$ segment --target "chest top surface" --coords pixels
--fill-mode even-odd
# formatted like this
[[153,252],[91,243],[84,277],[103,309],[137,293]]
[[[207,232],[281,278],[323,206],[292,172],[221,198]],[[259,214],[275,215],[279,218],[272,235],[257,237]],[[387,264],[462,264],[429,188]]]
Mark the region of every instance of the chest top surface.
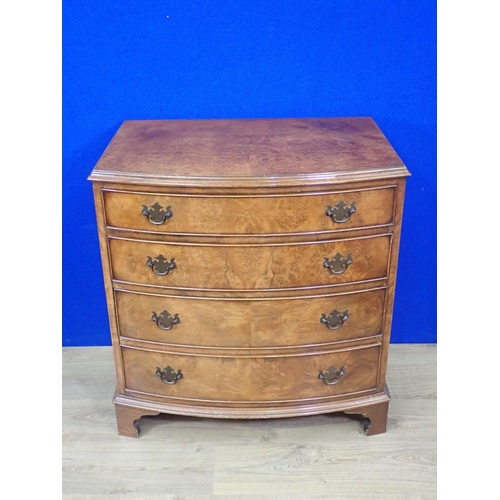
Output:
[[329,183],[371,180],[390,177],[402,177],[410,175],[402,161],[373,120],[367,117],[355,118],[255,119],[199,120],[150,120],[124,121],[90,175],[89,180],[130,184],[139,183],[171,185],[281,186],[296,184]]

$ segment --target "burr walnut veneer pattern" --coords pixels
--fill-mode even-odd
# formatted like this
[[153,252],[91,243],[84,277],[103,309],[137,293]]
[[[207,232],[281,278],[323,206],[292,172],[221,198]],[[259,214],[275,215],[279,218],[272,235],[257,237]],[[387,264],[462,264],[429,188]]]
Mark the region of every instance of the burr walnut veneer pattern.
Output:
[[166,413],[223,418],[254,418],[287,417],[340,411],[364,415],[366,434],[384,433],[390,396],[385,384],[405,183],[408,171],[371,118],[297,119],[124,121],[89,177],[93,184],[117,381],[114,399],[119,434],[138,437],[140,416]]

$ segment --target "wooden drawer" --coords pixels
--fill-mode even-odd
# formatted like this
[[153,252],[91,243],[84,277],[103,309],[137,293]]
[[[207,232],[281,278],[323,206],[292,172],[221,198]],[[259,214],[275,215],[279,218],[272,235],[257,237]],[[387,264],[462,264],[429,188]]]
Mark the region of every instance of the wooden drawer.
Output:
[[[311,399],[321,399],[376,389],[380,346],[373,345],[355,349],[317,354],[295,355],[283,357],[270,356],[256,357],[193,356],[181,354],[165,353],[122,347],[122,353],[125,370],[126,392],[132,391],[182,400],[187,402],[200,401],[235,403],[273,403]],[[163,373],[169,367],[175,372],[182,371],[182,378],[173,384],[164,383],[157,374],[157,369]],[[319,378],[320,371],[331,377],[329,381],[336,384],[329,385]],[[341,369],[344,373],[339,379],[337,370]]]
[[[215,196],[191,196],[103,191],[107,225],[119,228],[144,231],[192,234],[223,234],[246,235],[304,233],[323,231],[332,231],[392,224],[395,191],[393,187],[386,188],[312,195],[219,197]],[[325,213],[329,204],[334,214],[328,217]],[[345,206],[354,208],[355,212],[351,213]],[[167,207],[170,207],[169,213],[170,217],[165,216]]]
[[[391,235],[321,242],[266,245],[207,245],[156,243],[110,238],[111,261],[114,280],[166,287],[239,290],[292,288],[297,287],[324,286],[386,278]],[[170,263],[173,258],[176,267],[164,275],[154,274],[169,270],[161,262]],[[332,269],[324,268],[325,258],[329,260]],[[331,270],[337,267],[338,274],[333,274]]]
[[115,293],[120,335],[124,337],[168,344],[213,347],[273,347],[296,346],[338,342],[381,334],[385,289],[323,297],[264,300],[228,300],[201,298],[178,298],[119,291]]

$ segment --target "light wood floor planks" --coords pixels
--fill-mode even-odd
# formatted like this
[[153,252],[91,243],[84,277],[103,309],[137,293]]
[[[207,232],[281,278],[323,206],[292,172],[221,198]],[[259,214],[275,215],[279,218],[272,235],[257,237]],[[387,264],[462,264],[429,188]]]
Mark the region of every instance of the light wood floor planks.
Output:
[[390,404],[387,433],[370,437],[363,435],[359,421],[341,414],[295,418],[252,421],[217,420],[164,415],[143,418],[139,440],[118,436],[112,399],[115,375],[111,347],[63,348],[63,499],[128,498],[146,500],[300,500],[341,499],[436,499],[436,345],[392,345],[389,357],[388,384],[393,399]]

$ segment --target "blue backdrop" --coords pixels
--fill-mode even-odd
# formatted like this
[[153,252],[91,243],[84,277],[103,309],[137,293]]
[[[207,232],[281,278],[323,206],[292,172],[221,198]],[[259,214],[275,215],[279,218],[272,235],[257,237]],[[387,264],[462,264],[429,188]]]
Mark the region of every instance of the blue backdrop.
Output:
[[436,342],[436,2],[329,0],[212,1],[158,0],[115,1],[87,0],[80,2],[65,0],[63,8],[63,346],[110,345],[110,339],[91,186],[86,178],[123,120],[140,119],[372,116],[411,172],[407,186],[392,335],[392,342]]

